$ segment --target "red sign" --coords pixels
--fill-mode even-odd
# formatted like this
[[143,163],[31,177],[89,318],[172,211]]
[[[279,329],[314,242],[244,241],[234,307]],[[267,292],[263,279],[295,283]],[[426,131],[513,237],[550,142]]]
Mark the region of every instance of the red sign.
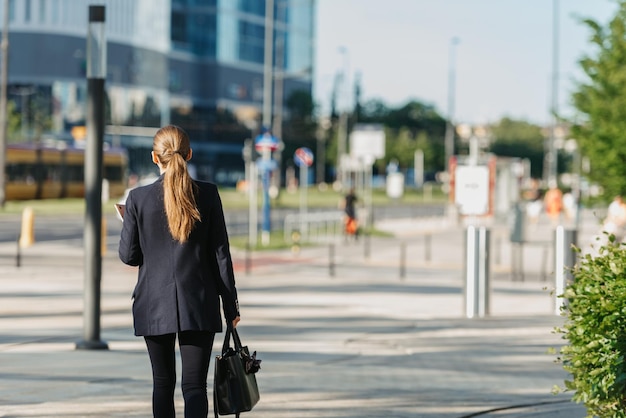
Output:
[[294,162],[299,166],[303,166],[310,167],[314,161],[314,157],[312,151],[306,147],[302,147],[295,150],[294,156]]
[[255,147],[257,151],[261,151],[269,149],[269,150],[274,151],[278,149],[279,143],[278,139],[273,136],[269,133],[265,133],[258,136],[255,140]]

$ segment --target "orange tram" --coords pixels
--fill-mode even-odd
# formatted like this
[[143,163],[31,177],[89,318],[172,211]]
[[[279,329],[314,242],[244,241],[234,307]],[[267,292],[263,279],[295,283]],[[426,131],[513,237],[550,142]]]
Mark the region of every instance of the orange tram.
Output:
[[[85,197],[84,174],[85,152],[82,148],[67,147],[64,142],[61,146],[47,146],[42,144],[23,143],[7,145],[5,186],[6,200],[20,200],[74,198]],[[109,196],[114,197],[123,195],[126,185],[126,177],[128,160],[126,152],[122,149],[106,149],[103,153],[103,178],[107,180],[109,189]]]

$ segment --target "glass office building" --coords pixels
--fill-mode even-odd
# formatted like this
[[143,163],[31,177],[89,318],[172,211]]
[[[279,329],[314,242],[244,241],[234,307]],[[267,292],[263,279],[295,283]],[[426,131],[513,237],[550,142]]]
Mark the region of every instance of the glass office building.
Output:
[[[263,117],[266,5],[264,0],[99,0],[106,7],[107,67],[106,142],[128,148],[131,171],[140,176],[154,172],[147,152],[151,149],[153,135],[158,127],[171,123],[179,125],[189,131],[194,149],[194,167],[198,178],[231,185],[243,177],[242,147],[245,139],[254,137],[260,129]],[[79,141],[85,121],[86,75],[85,55],[88,9],[94,0],[9,0],[9,56],[8,95],[21,117],[21,140],[32,140],[47,135]],[[274,0],[272,49],[274,73],[279,74],[283,99],[296,91],[312,91],[315,0]]]

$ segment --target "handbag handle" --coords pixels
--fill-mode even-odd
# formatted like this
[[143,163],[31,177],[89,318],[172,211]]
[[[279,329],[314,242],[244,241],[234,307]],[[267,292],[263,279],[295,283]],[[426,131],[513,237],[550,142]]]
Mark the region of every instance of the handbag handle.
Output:
[[235,351],[238,352],[242,350],[242,344],[236,328],[232,327],[233,326],[228,324],[222,348],[222,354],[224,354],[228,351],[230,342],[230,337],[232,336],[234,344]]

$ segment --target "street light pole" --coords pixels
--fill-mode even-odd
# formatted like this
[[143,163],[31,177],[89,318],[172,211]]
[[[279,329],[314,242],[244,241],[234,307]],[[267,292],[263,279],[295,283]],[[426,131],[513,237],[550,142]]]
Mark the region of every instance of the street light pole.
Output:
[[558,162],[556,144],[556,136],[558,117],[558,105],[559,51],[559,0],[553,0],[553,44],[551,88],[552,88],[550,114],[551,122],[550,135],[548,141],[545,159],[544,170],[544,178],[547,182],[548,187],[557,184],[558,168]]
[[337,157],[337,171],[336,180],[343,191],[346,182],[343,164],[343,157],[347,152],[347,147],[349,124],[349,84],[348,86],[349,63],[348,50],[344,47],[340,47],[339,51],[343,58],[343,68],[341,78],[341,87],[339,90],[339,97],[343,97],[343,100],[339,100],[340,104],[339,109],[339,115]]
[[86,210],[84,240],[85,252],[84,331],[83,340],[76,343],[76,349],[108,349],[108,345],[100,339],[100,306],[102,262],[102,191],[103,169],[104,113],[104,108],[106,68],[106,41],[104,33],[105,23],[105,6],[89,5],[89,21],[87,37],[87,105],[86,119],[87,137],[85,156],[85,192]]
[[273,68],[274,42],[273,38],[274,26],[274,0],[266,0],[265,15],[264,51],[264,72],[263,95],[263,104],[262,125],[266,128],[271,130],[272,116],[272,102]]
[[[271,138],[272,108],[273,78],[274,34],[274,0],[266,0],[265,16],[264,51],[264,73],[263,96],[263,108],[261,132]],[[269,191],[270,183],[270,174],[272,170],[272,161],[271,154],[272,150],[268,147],[262,146],[257,148],[262,154],[262,162],[261,166],[263,193],[262,224],[262,245],[268,245],[270,240],[271,224],[271,211]]]
[[449,49],[449,63],[448,86],[448,101],[447,118],[444,143],[445,147],[445,159],[444,166],[447,174],[450,175],[449,170],[449,163],[450,159],[454,154],[454,126],[453,121],[455,109],[455,87],[456,71],[455,67],[456,55],[456,45],[458,45],[459,41],[458,37],[454,37],[450,40]]
[[9,44],[8,37],[9,13],[9,0],[4,0],[3,7],[3,19],[2,38],[0,42],[0,52],[1,56],[0,71],[0,208],[4,208],[6,200],[6,176],[6,159],[7,127],[7,101],[8,57],[8,48]]

